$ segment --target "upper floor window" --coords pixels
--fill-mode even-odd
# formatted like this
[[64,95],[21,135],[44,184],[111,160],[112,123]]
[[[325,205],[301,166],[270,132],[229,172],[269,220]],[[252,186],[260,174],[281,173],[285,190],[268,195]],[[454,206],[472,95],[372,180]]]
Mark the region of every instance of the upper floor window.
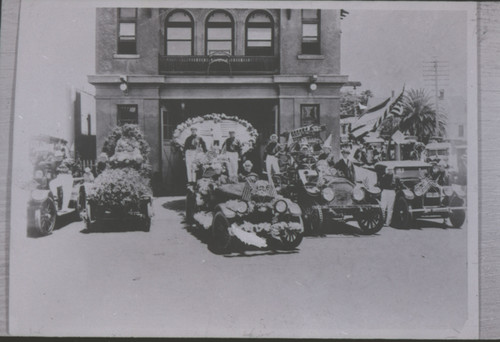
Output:
[[120,126],[126,124],[138,124],[138,105],[117,105],[117,124]]
[[166,24],[166,55],[193,55],[193,20],[189,13],[182,11],[174,11],[167,17]]
[[220,10],[211,13],[207,19],[206,26],[206,53],[209,55],[215,52],[224,52],[233,55],[233,34],[234,26],[232,17],[227,12]]
[[263,11],[255,11],[248,16],[246,24],[246,56],[270,56],[274,55],[273,46],[273,21],[271,16],[267,13]]
[[320,10],[310,10],[302,9],[302,54],[320,54]]
[[118,33],[118,54],[137,54],[136,41],[137,12],[137,8],[120,8],[118,11],[119,22]]

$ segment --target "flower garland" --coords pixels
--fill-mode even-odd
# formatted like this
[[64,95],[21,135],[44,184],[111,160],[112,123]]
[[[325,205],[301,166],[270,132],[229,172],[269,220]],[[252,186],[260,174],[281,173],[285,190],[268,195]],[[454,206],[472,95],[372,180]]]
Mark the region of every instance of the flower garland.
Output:
[[194,214],[193,217],[204,229],[209,229],[212,224],[213,218],[213,216],[211,212],[210,212],[201,211]]
[[209,121],[211,120],[217,123],[223,120],[231,120],[236,122],[245,127],[250,137],[250,138],[247,142],[243,142],[242,151],[244,153],[252,149],[258,137],[258,133],[252,125],[247,120],[241,119],[236,116],[231,116],[224,114],[213,113],[201,116],[190,118],[185,121],[177,126],[173,133],[173,139],[175,144],[179,149],[183,150],[183,142],[179,140],[181,136],[182,132],[188,129],[193,125],[202,123],[205,121]]
[[285,230],[290,230],[294,231],[303,232],[303,226],[298,222],[279,222],[272,224],[267,222],[259,223],[252,223],[245,221],[242,224],[233,223],[230,228],[230,233],[235,236],[239,238],[242,242],[248,245],[253,245],[259,247],[265,247],[265,245],[262,245],[261,238],[254,234],[264,232],[268,234],[275,239],[280,240],[281,232]]

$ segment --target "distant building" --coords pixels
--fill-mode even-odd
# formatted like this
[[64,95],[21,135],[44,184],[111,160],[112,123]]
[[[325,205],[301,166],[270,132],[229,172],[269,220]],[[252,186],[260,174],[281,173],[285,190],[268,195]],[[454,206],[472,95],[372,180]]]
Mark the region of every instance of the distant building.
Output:
[[260,134],[254,161],[259,167],[264,145],[270,135],[309,124],[326,124],[325,136],[334,133],[333,149],[338,153],[340,144],[339,102],[339,90],[349,79],[340,72],[340,10],[250,9],[97,8],[96,74],[88,76],[89,82],[96,87],[97,149],[101,149],[108,133],[116,124],[137,123],[142,128],[151,147],[151,158],[154,175],[155,192],[169,195],[183,193],[186,176],[181,154],[172,146],[172,135],[175,127],[188,118],[213,112],[239,116],[253,124]]

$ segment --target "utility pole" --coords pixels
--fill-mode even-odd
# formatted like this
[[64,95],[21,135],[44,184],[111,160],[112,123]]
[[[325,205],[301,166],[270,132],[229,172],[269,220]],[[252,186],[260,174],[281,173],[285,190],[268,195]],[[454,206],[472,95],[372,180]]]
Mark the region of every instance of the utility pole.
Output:
[[424,61],[422,65],[423,67],[423,77],[426,84],[434,88],[436,118],[435,135],[439,134],[439,122],[440,112],[439,107],[440,91],[440,87],[447,86],[449,81],[449,61],[439,60],[434,56],[432,60]]

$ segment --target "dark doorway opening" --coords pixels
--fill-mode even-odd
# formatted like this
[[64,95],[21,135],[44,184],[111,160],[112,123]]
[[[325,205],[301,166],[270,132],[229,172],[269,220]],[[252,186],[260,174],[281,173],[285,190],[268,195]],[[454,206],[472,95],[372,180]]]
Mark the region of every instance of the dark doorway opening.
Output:
[[189,118],[214,113],[222,113],[232,116],[236,116],[251,123],[259,134],[254,150],[245,156],[252,161],[257,172],[261,172],[263,165],[262,155],[264,147],[271,134],[275,132],[276,120],[275,114],[278,102],[277,100],[268,99],[234,100],[204,99],[202,100],[165,100],[161,102],[162,114],[162,165],[163,195],[184,195],[186,184],[186,169],[182,154],[172,143],[172,135],[177,125]]

